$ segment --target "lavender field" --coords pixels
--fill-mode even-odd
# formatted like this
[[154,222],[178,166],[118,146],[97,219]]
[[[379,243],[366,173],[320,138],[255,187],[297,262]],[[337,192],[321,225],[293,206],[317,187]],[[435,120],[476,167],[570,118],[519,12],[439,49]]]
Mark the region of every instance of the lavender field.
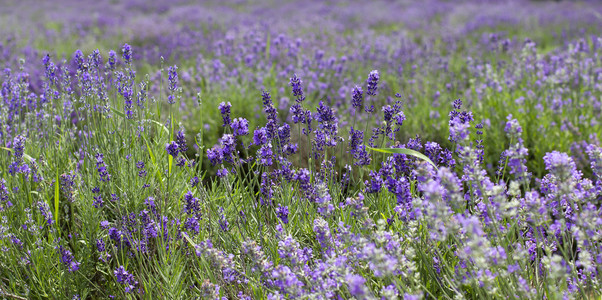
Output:
[[602,291],[602,1],[477,1],[336,1],[191,1],[98,0],[22,1],[9,0],[0,2],[0,299],[569,299],[601,299]]

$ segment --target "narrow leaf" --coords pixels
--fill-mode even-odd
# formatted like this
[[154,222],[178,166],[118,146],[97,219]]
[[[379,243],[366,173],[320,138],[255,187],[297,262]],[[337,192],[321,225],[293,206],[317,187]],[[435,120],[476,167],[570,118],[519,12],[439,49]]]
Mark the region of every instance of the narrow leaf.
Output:
[[59,196],[60,198],[59,189],[59,173],[57,168],[56,175],[54,199],[55,213],[55,221],[58,226],[59,218]]
[[148,121],[155,123],[157,125],[164,130],[164,131],[167,135],[169,132],[169,131],[165,126],[165,125],[155,120],[148,119]]
[[173,156],[169,155],[168,159],[169,161],[169,174],[171,175],[172,166],[173,162]]
[[435,169],[436,170],[438,170],[437,166],[426,156],[423,154],[414,150],[409,149],[405,148],[373,148],[366,146],[369,149],[374,151],[379,152],[390,154],[403,154],[413,156],[423,160],[431,164]]

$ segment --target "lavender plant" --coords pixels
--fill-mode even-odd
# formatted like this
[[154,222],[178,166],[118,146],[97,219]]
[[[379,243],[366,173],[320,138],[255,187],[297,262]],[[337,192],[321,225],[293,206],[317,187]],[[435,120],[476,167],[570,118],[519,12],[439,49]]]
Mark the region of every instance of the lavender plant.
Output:
[[[391,12],[366,10],[367,23],[329,41],[311,31],[311,14],[326,7],[313,1],[295,19],[309,18],[292,28],[284,20],[269,27],[250,25],[227,29],[240,14],[224,14],[223,25],[205,21],[158,40],[158,52],[138,39],[120,46],[122,52],[81,49],[58,59],[61,50],[26,53],[27,61],[17,61],[13,55],[19,46],[8,40],[0,61],[4,66],[0,99],[0,298],[288,299],[301,298],[324,299],[515,299],[600,298],[602,262],[602,149],[600,145],[600,38],[575,29],[578,24],[599,24],[599,20],[582,15],[562,15],[569,23],[565,44],[558,45],[549,34],[526,40],[514,30],[528,21],[494,9],[516,8],[517,3],[493,4],[485,11],[501,18],[472,19],[450,9],[449,3],[436,1],[404,24],[417,32],[432,32],[433,39],[418,40],[397,26]],[[578,8],[573,4],[528,3],[521,12],[536,12],[542,29],[556,28],[557,8]],[[178,16],[176,8],[190,8],[186,3],[163,7],[125,1],[125,9],[138,10],[148,7]],[[424,20],[452,25],[457,17],[465,21],[448,35],[420,22]],[[355,21],[334,19],[324,24],[332,32],[355,25]],[[290,4],[258,11],[256,18],[282,10],[290,14]],[[460,6],[469,12],[486,6],[469,0]],[[100,30],[110,38],[120,33],[110,26]],[[340,5],[343,13],[363,8]],[[156,65],[161,54],[170,66]],[[520,24],[501,32],[513,20]],[[80,28],[87,35],[92,27]]]

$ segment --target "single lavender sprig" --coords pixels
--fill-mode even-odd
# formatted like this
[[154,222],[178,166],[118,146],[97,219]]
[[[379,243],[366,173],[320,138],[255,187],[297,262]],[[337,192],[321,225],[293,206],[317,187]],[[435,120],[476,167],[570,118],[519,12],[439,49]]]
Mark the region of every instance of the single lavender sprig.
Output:
[[379,72],[378,70],[374,70],[369,73],[369,76],[366,82],[367,84],[367,95],[375,96],[377,91],[379,81],[380,77]]
[[137,169],[140,171],[138,171],[138,175],[141,179],[142,178],[146,177],[147,173],[147,171],[145,169],[145,163],[142,161],[138,161],[136,164]]
[[104,161],[104,156],[101,152],[97,153],[95,157],[96,159],[96,165],[98,173],[100,177],[101,181],[106,182],[110,181],[111,177],[111,176],[108,172],[106,163]]
[[59,246],[59,253],[61,256],[60,261],[67,267],[69,272],[71,273],[76,271],[79,270],[80,262],[77,262],[72,254],[70,250],[67,249],[62,246]]
[[138,281],[136,281],[133,275],[126,271],[124,267],[123,266],[119,266],[118,268],[114,270],[114,275],[118,283],[123,284],[125,287],[125,292],[128,293],[132,292],[136,287],[138,285]]
[[277,137],[278,121],[278,111],[274,106],[269,92],[265,91],[266,90],[262,91],[262,96],[263,110],[265,114],[267,119],[267,123],[265,127],[267,131],[269,139],[273,139],[273,138]]
[[117,56],[116,52],[114,50],[110,50],[109,53],[109,57],[107,63],[107,69],[111,70],[111,71],[115,69],[116,68]]
[[232,106],[230,102],[226,103],[225,102],[221,102],[218,107],[222,116],[223,122],[223,127],[229,126],[231,123],[231,117],[230,119],[231,111],[231,106]]
[[512,118],[512,115],[508,115],[508,120],[505,126],[505,131],[507,136],[511,142],[511,144],[508,149],[503,152],[502,157],[508,160],[507,164],[510,168],[509,173],[515,176],[517,180],[526,186],[530,180],[531,176],[527,169],[526,164],[528,153],[528,149],[524,147],[524,143],[522,137],[522,128],[518,122],[518,120]]
[[249,123],[247,122],[249,121],[244,118],[236,118],[232,121],[231,126],[234,136],[241,136],[248,135],[249,131],[248,129]]
[[299,79],[295,73],[291,79],[290,77],[290,85],[292,88],[293,95],[296,99],[294,100],[298,103],[302,103],[305,99],[301,85],[302,82],[300,78]]
[[130,45],[126,43],[126,44],[123,45],[122,50],[122,56],[124,60],[124,61],[128,67],[131,65],[132,61],[132,49]]
[[289,220],[288,219],[289,214],[289,210],[288,206],[282,206],[280,203],[276,209],[276,212],[278,217],[284,224],[288,224]]
[[20,167],[23,161],[24,150],[26,138],[22,135],[17,135],[13,140],[13,147],[14,151],[13,156],[13,163],[10,164],[9,169],[9,174],[14,175],[20,172]]
[[0,178],[0,212],[4,211],[4,210],[13,206],[13,204],[9,199],[9,193],[8,189],[6,185],[6,180],[2,178],[1,180]]
[[178,146],[178,151],[182,153],[185,153],[188,149],[187,143],[185,135],[184,128],[182,128],[177,132],[176,137],[176,142]]
[[174,157],[174,158],[177,157],[179,152],[180,148],[177,142],[175,141],[171,141],[170,143],[166,144],[165,148],[168,154]]
[[48,204],[44,201],[38,201],[37,204],[39,210],[41,214],[45,220],[47,224],[48,225],[52,225],[54,222],[53,217]]
[[361,108],[363,101],[363,91],[361,87],[356,85],[352,90],[352,107],[356,108]]
[[167,99],[169,104],[174,104],[176,101],[176,95],[175,95],[178,91],[178,86],[179,80],[177,70],[177,66],[173,65],[175,66],[170,66],[168,69],[168,77],[169,87],[168,85],[169,94]]

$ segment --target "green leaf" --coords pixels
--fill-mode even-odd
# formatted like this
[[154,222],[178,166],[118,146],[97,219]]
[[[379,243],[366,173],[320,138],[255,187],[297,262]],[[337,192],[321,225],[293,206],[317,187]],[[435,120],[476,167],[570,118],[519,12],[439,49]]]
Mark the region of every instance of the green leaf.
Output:
[[435,169],[436,170],[438,170],[437,166],[426,156],[423,154],[414,150],[409,149],[405,148],[373,148],[366,146],[369,149],[373,151],[385,153],[390,154],[403,154],[413,156],[423,160],[431,164]]
[[193,247],[196,246],[196,245],[188,235],[184,232],[183,231],[182,235]]
[[117,110],[111,107],[111,109],[113,112],[127,121],[133,124],[135,123],[131,120],[127,118],[126,117],[124,113]]
[[[112,111],[119,116],[123,118],[127,121],[135,125],[134,121],[130,120],[132,119],[127,119],[124,113],[117,110],[113,108],[111,108]],[[161,123],[155,120],[150,119],[146,119],[146,120],[154,123],[164,130],[165,133],[169,133],[169,130]]]
[[165,126],[165,125],[155,120],[149,119],[147,120],[154,123],[164,130],[164,131],[167,135],[169,132],[169,131]]
[[172,166],[173,162],[173,156],[169,155],[168,159],[169,165],[169,174],[171,175]]
[[54,196],[55,216],[55,222],[58,226],[59,218],[59,196],[60,198],[59,189],[59,175],[58,168],[56,172],[55,191]]
[[152,150],[144,133],[142,133],[142,137],[147,147],[147,149],[151,159],[151,161],[157,170],[156,175],[159,181],[159,182],[163,182],[163,177],[162,179],[161,173],[157,167],[157,165],[155,157]]
[[143,134],[143,138],[147,147],[148,152],[150,156],[151,160],[154,166],[156,163],[156,161],[154,155],[148,142],[144,135]]

